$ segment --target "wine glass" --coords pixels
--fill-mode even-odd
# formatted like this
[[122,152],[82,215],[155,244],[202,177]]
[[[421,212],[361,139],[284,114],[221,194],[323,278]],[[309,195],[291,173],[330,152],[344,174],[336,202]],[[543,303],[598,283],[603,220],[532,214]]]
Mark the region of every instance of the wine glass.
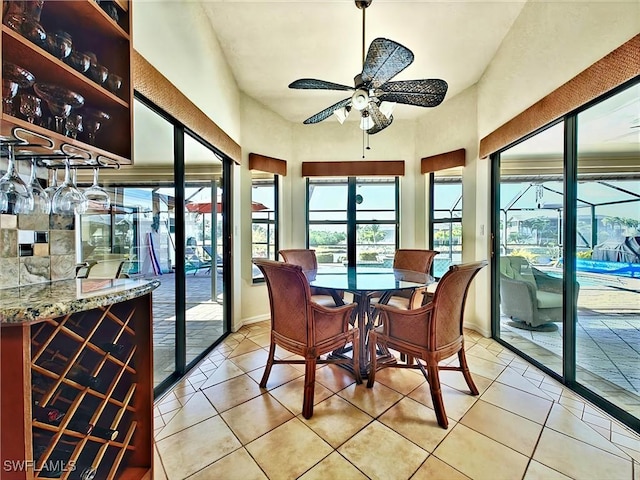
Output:
[[85,213],[87,204],[85,196],[76,186],[72,180],[70,163],[68,157],[65,160],[65,176],[63,184],[57,189],[52,199],[51,209],[54,214],[69,215]]
[[112,73],[109,73],[106,81],[106,85],[108,89],[111,93],[116,94],[120,90],[122,83],[122,77]]
[[47,33],[45,46],[47,51],[61,60],[65,59],[71,54],[73,42],[70,34],[61,30],[59,30],[52,33]]
[[57,168],[53,168],[52,173],[52,177],[48,187],[44,189],[50,199],[52,199],[55,193],[59,187],[58,188],[57,181]]
[[76,70],[81,73],[85,73],[89,69],[91,61],[88,55],[84,53],[78,51],[74,49],[71,53],[65,60],[65,62],[72,66]]
[[83,131],[82,119],[82,115],[75,113],[77,114],[71,114],[66,118],[65,124],[66,136],[76,139],[78,133]]
[[28,187],[33,198],[33,213],[49,214],[51,210],[51,200],[48,194],[37,179],[36,158],[31,158],[31,169]]
[[108,192],[104,188],[100,187],[98,181],[99,171],[99,167],[93,167],[93,183],[91,186],[84,190],[84,194],[88,202],[88,209],[93,210],[108,211],[110,207],[110,197]]
[[3,111],[9,115],[13,115],[13,99],[16,95],[19,88],[29,88],[35,83],[35,77],[32,73],[21,67],[7,61],[3,61],[2,69],[3,81],[2,93],[3,99]]
[[43,99],[47,104],[55,119],[55,131],[59,133],[63,134],[64,121],[69,115],[72,108],[80,108],[84,103],[84,98],[80,95],[63,87],[54,84],[40,83],[35,83],[33,87],[37,95]]
[[21,114],[26,117],[27,121],[32,124],[35,124],[35,119],[39,119],[42,115],[41,99],[34,95],[30,94],[22,94],[20,97],[20,104],[19,109]]
[[95,137],[96,133],[100,128],[103,122],[110,120],[110,115],[104,112],[98,110],[92,109],[84,109],[84,127],[87,132],[89,144],[94,145],[95,143]]
[[33,198],[28,187],[18,174],[15,167],[15,158],[12,144],[7,144],[9,154],[7,170],[4,176],[0,179],[0,204],[3,204],[1,213],[22,214],[31,212],[33,208]]

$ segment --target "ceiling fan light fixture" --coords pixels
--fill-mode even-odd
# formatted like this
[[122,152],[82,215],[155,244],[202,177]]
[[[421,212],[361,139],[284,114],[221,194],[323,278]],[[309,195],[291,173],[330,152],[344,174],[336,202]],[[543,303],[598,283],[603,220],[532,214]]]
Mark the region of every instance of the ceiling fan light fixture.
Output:
[[360,129],[364,130],[368,130],[373,127],[375,123],[367,110],[363,110],[362,112],[360,124]]
[[346,106],[338,109],[333,112],[340,124],[343,124],[349,115],[351,108],[350,106]]
[[352,96],[352,106],[357,110],[361,111],[365,110],[369,103],[369,96],[368,92],[364,89],[357,89]]
[[390,119],[394,110],[395,106],[398,105],[394,102],[392,102],[382,101],[379,107],[380,112],[388,119]]

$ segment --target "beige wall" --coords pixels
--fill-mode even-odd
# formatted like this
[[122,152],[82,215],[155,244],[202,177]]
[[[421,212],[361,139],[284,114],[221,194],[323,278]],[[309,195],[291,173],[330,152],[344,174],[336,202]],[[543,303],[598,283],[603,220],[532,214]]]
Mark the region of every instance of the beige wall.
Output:
[[[427,201],[426,178],[419,173],[421,157],[461,148],[467,149],[467,165],[464,171],[464,261],[484,259],[489,256],[489,160],[478,160],[478,143],[481,138],[629,39],[640,31],[640,2],[545,2],[536,0],[528,2],[478,83],[435,109],[427,109],[418,122],[394,122],[392,127],[371,138],[372,150],[366,154],[370,160],[405,160],[407,173],[402,180],[401,203],[402,226],[401,245],[405,247],[424,247],[428,244],[426,223]],[[301,176],[301,161],[358,160],[362,155],[361,133],[355,124],[340,125],[330,121],[311,126],[291,124],[239,92],[214,35],[207,31],[204,17],[198,6],[183,2],[136,2],[134,10],[134,47],[243,147],[243,161],[253,152],[288,160],[288,175],[283,178],[281,193],[281,248],[304,246],[305,235],[305,184]],[[250,279],[250,245],[251,239],[250,194],[251,176],[246,163],[234,169],[234,272],[238,272],[234,285],[234,330],[246,323],[268,317],[269,310],[265,285],[253,286]],[[466,320],[467,325],[488,336],[490,332],[489,305],[489,270],[485,269],[476,280],[470,294]]]

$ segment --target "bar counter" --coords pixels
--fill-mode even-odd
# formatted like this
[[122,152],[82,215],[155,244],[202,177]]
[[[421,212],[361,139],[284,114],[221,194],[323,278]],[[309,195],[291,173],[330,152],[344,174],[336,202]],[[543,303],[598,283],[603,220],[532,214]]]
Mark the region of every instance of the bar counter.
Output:
[[4,289],[0,289],[0,325],[32,323],[47,319],[84,311],[121,302],[148,294],[157,288],[161,283],[156,280],[126,279],[73,279]]

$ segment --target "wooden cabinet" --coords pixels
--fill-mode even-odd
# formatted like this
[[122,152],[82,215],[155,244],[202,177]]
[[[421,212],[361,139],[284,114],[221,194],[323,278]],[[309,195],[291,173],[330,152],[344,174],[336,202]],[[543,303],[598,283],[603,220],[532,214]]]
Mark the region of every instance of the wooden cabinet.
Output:
[[0,332],[0,390],[1,454],[0,477],[4,480],[28,480],[40,478],[58,478],[72,480],[150,479],[152,475],[153,449],[153,393],[151,297],[150,293],[138,297],[54,318],[15,324],[3,323]]
[[[107,113],[111,118],[102,124],[96,134],[94,146],[89,144],[86,130],[75,139],[54,131],[52,125],[35,125],[28,122],[20,114],[17,107],[20,91],[14,100],[15,106],[13,116],[3,112],[0,133],[9,136],[12,128],[18,126],[47,136],[54,141],[56,148],[67,143],[92,153],[93,158],[102,155],[124,164],[131,163],[132,151],[132,112],[133,92],[130,67],[132,54],[130,3],[124,0],[109,2],[117,14],[117,22],[105,12],[95,0],[58,0],[44,2],[39,22],[46,32],[65,31],[71,36],[74,49],[80,52],[94,52],[98,63],[122,78],[122,86],[115,94],[25,37],[19,32],[2,23],[1,41],[2,59],[24,68],[33,74],[37,82],[56,84],[82,95],[85,101],[83,107],[78,108],[77,113],[81,114],[89,108]],[[10,2],[0,0],[3,6],[8,6]],[[32,87],[26,92],[33,93]]]

